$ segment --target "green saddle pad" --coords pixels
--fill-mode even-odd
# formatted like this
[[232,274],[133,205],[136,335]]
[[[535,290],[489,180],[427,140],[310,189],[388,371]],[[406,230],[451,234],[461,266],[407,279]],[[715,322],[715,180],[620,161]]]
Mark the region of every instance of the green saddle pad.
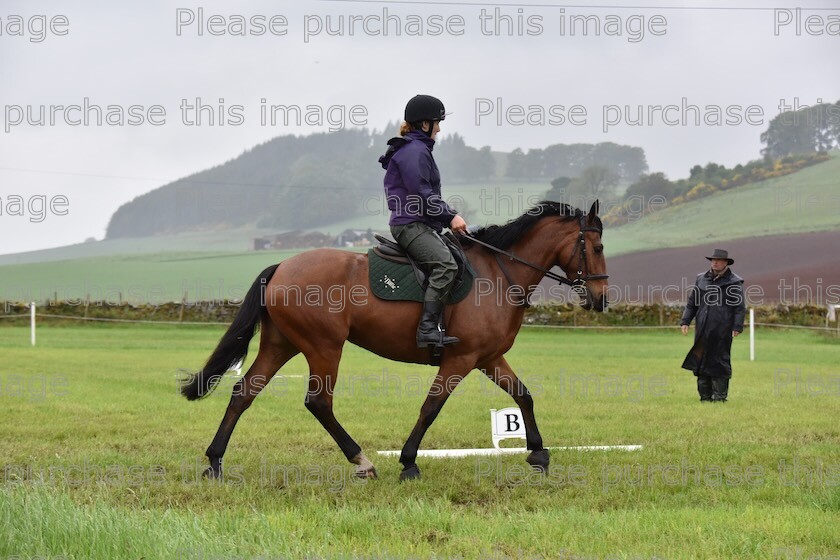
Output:
[[[368,251],[369,269],[369,280],[373,294],[380,299],[424,302],[424,290],[418,283],[411,265],[392,262],[382,258],[371,249]],[[456,285],[449,297],[449,303],[456,303],[464,299],[471,291],[476,272],[467,264],[460,285],[456,280]]]

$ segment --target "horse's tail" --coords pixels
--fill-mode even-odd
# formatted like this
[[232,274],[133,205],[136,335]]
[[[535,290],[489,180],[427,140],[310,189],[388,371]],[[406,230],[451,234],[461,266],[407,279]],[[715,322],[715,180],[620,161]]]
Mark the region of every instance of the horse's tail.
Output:
[[274,265],[265,269],[256,279],[247,293],[231,325],[223,336],[202,370],[181,380],[180,393],[190,401],[203,398],[210,394],[220,381],[222,376],[247,355],[249,343],[256,331],[262,315],[264,304],[264,289],[279,265]]

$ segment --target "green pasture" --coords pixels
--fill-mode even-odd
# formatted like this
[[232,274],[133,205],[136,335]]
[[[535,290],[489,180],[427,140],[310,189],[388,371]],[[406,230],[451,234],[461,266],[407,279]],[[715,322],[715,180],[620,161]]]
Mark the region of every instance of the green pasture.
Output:
[[250,251],[253,247],[253,238],[279,232],[251,227],[221,228],[209,231],[192,231],[137,238],[117,238],[56,247],[42,250],[0,255],[0,266],[87,259],[106,259],[113,258],[117,260],[145,255],[154,255],[164,253],[242,253]]
[[[840,352],[838,339],[801,331],[757,331],[757,361],[749,362],[747,336],[735,339],[730,403],[699,403],[691,374],[678,368],[690,341],[676,331],[524,329],[508,358],[534,394],[538,422],[547,446],[642,444],[641,452],[587,452],[554,450],[548,476],[532,474],[520,454],[498,458],[420,459],[422,480],[400,484],[397,459],[377,457],[376,450],[400,449],[415,421],[434,369],[390,362],[347,344],[335,397],[336,415],[378,467],[379,480],[357,481],[334,442],[303,406],[306,364],[300,356],[285,366],[241,420],[225,457],[228,478],[222,483],[200,480],[204,452],[220,422],[235,379],[229,377],[204,401],[189,403],[177,394],[176,378],[181,370],[200,367],[222,333],[221,327],[107,326],[40,326],[37,347],[30,347],[28,328],[0,326],[0,444],[4,462],[0,487],[0,558],[378,558],[828,558],[840,553]],[[453,394],[422,444],[425,449],[490,447],[489,409],[510,406],[513,402],[476,371]]]
[[121,301],[135,303],[155,303],[181,301],[186,292],[188,302],[241,299],[262,270],[297,253],[296,251],[252,251],[244,253],[160,253],[70,260],[66,261],[0,266],[0,300],[17,301],[72,300],[83,301],[89,296],[91,302],[115,304]]

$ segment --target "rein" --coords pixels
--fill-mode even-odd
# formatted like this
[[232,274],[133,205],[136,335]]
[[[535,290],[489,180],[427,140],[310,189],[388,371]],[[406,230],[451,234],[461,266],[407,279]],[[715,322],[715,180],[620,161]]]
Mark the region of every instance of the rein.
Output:
[[573,280],[567,277],[556,274],[547,269],[516,256],[512,253],[484,242],[465,232],[463,235],[472,241],[496,253],[496,257],[509,284],[513,284],[511,279],[498,257],[499,254],[506,256],[511,260],[518,262],[541,272],[547,277],[578,290],[584,288],[587,281],[607,279],[609,275],[603,274],[589,275],[586,255],[585,232],[590,231],[601,233],[603,229],[585,226],[585,216],[581,215],[578,240],[567,264],[566,269],[570,265],[575,256],[578,255],[577,277]]

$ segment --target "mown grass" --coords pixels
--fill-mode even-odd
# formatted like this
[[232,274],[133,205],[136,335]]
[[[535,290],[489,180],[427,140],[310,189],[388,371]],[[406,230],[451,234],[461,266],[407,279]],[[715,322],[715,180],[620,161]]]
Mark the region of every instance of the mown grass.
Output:
[[[40,328],[37,348],[29,348],[27,328],[0,327],[0,447],[4,452],[0,507],[0,557],[133,558],[311,557],[800,558],[837,554],[840,540],[840,382],[836,367],[840,357],[838,340],[801,332],[758,331],[756,362],[749,362],[746,336],[735,341],[731,401],[721,406],[698,403],[691,374],[678,368],[689,341],[674,332],[524,330],[508,358],[534,393],[537,416],[546,445],[643,444],[641,452],[552,452],[552,470],[545,478],[531,474],[520,454],[501,458],[421,459],[422,480],[404,484],[396,481],[401,467],[394,458],[377,457],[375,450],[399,449],[413,426],[433,373],[433,368],[387,362],[348,344],[335,397],[336,415],[377,465],[379,480],[359,482],[330,437],[303,407],[306,362],[298,357],[286,366],[242,418],[226,455],[227,480],[220,484],[202,481],[203,453],[222,417],[234,379],[227,379],[205,402],[189,403],[177,395],[175,379],[180,369],[200,367],[222,332],[219,327],[83,326]],[[490,447],[488,409],[512,405],[511,400],[475,371],[450,399],[423,442],[423,448]]]

